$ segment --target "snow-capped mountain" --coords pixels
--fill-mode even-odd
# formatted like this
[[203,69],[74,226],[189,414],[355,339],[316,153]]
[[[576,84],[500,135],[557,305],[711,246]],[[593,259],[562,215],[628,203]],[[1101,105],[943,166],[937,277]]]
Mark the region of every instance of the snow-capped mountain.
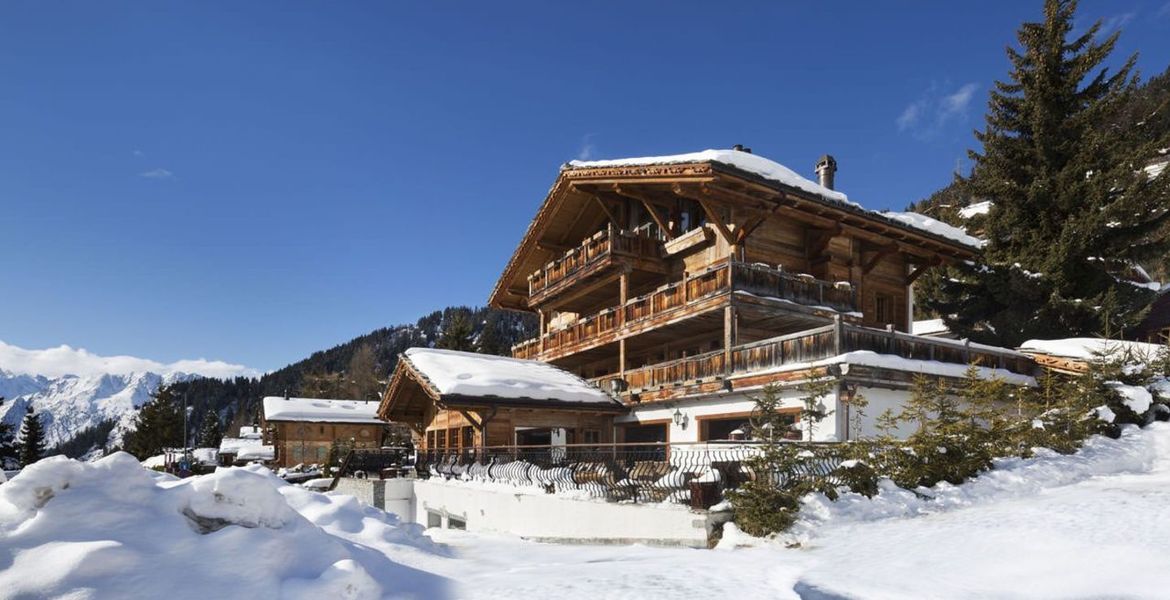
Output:
[[255,370],[218,361],[187,360],[169,364],[126,356],[103,357],[66,346],[42,350],[28,350],[0,342],[0,397],[6,398],[0,408],[0,420],[19,426],[30,404],[41,417],[49,447],[68,441],[78,432],[106,420],[118,422],[112,435],[119,437],[131,426],[138,409],[151,399],[151,394],[161,385],[200,376],[225,377],[256,374]]

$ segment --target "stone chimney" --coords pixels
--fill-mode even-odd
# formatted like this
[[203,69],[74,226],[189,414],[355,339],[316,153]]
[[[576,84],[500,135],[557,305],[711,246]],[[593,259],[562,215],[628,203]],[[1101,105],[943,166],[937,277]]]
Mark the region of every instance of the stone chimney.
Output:
[[824,187],[831,190],[834,189],[834,179],[837,168],[836,160],[830,155],[826,154],[819,159],[815,166],[815,171],[817,175],[819,184]]

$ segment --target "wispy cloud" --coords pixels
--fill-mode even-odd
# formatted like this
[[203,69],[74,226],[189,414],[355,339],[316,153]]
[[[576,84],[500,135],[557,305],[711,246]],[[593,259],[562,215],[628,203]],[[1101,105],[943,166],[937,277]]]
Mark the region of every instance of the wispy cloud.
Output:
[[133,151],[132,149],[132,155],[136,157],[141,158],[145,157],[145,153],[142,151],[138,149],[134,149]]
[[40,375],[48,377],[60,377],[66,375],[124,374],[150,372],[163,375],[178,373],[197,374],[209,377],[228,378],[239,376],[254,376],[258,374],[256,370],[240,365],[217,360],[195,359],[180,360],[169,364],[130,356],[100,356],[83,349],[63,345],[53,348],[30,350],[0,342],[0,366],[6,371],[17,374]]
[[594,158],[596,151],[596,147],[593,140],[597,134],[589,133],[583,136],[581,145],[577,154],[577,160],[585,161]]
[[895,124],[899,132],[909,133],[916,138],[923,140],[934,138],[950,123],[966,116],[980,86],[972,81],[955,88],[934,83],[918,98],[907,105],[895,120]]
[[1115,31],[1123,28],[1137,16],[1136,10],[1130,12],[1122,13],[1107,17],[1102,20],[1102,25],[1098,33],[1099,36],[1106,36]]
[[1156,14],[1156,18],[1170,17],[1170,2],[1165,2],[1158,10]]
[[170,171],[163,168],[154,169],[139,173],[140,177],[151,179],[170,179],[175,175]]

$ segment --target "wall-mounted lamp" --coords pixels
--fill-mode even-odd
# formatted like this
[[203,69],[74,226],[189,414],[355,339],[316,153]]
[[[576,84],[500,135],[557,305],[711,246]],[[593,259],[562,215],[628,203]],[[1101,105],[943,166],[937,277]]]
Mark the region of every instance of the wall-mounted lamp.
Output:
[[683,413],[677,407],[673,415],[673,421],[675,425],[685,430],[689,419],[688,416]]

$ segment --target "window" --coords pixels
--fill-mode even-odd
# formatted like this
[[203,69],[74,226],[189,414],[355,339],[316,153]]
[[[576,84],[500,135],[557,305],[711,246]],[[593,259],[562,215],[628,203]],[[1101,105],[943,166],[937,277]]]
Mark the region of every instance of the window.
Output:
[[426,432],[426,445],[427,449],[435,449],[437,441],[436,431],[432,430]]
[[874,294],[874,321],[880,324],[887,324],[893,322],[892,300],[889,296],[882,294]]
[[465,426],[461,428],[461,448],[470,448],[474,447],[474,429],[470,426]]
[[316,450],[316,456],[318,461],[322,462],[326,460],[328,452],[327,448],[323,446],[318,446]]
[[582,443],[589,444],[600,444],[600,431],[587,429],[582,431]]
[[427,511],[427,528],[438,528],[442,526],[442,516],[440,513],[432,511]]
[[304,457],[303,448],[299,445],[293,445],[291,454],[293,462],[296,463],[302,462]]
[[466,530],[466,521],[465,519],[449,516],[448,519],[448,529]]
[[[701,441],[747,440],[767,438],[767,432],[754,432],[752,427],[749,413],[730,415],[708,418],[699,417]],[[789,426],[795,425],[800,412],[794,410],[780,415],[781,422]],[[777,432],[777,436],[782,438],[799,440],[801,436],[800,432],[787,427],[784,431]]]

